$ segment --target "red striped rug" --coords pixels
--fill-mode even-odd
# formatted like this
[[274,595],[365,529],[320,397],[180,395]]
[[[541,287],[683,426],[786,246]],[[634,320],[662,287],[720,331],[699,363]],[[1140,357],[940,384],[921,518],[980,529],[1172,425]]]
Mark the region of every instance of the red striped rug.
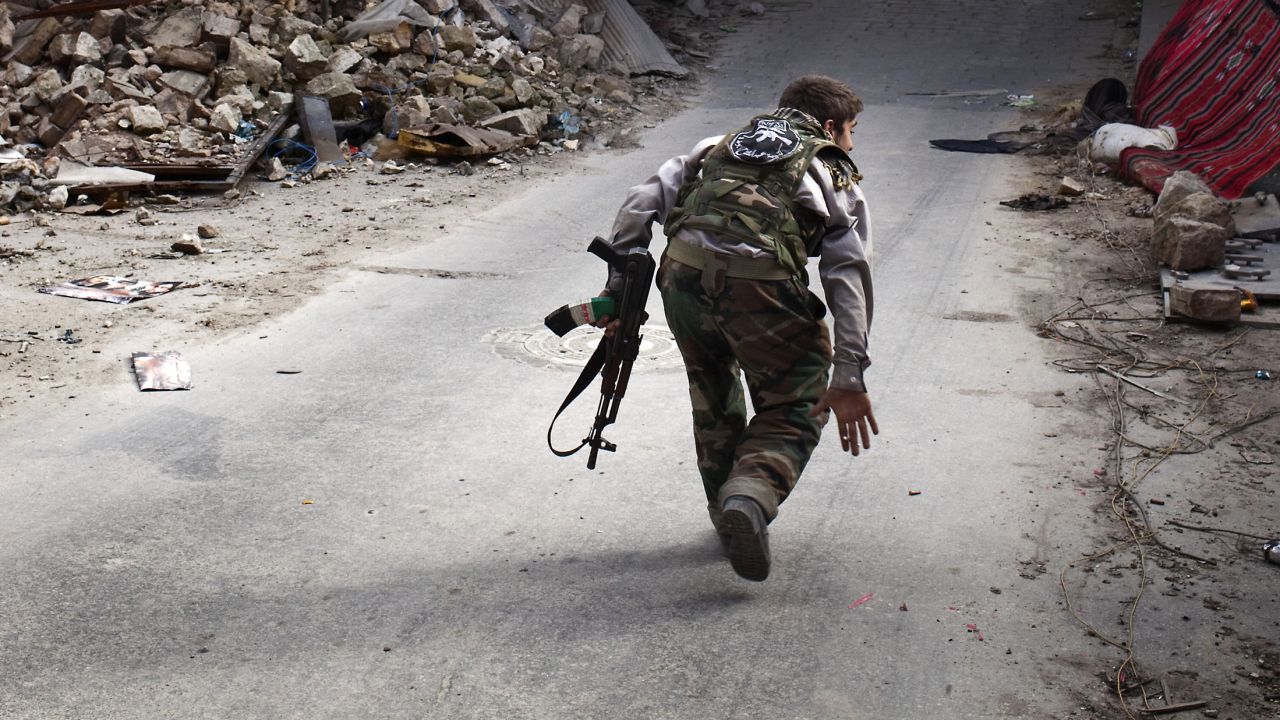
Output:
[[1195,172],[1222,197],[1235,199],[1268,185],[1268,176],[1280,170],[1280,0],[1186,0],[1141,63],[1133,100],[1140,126],[1174,125],[1180,146],[1172,151],[1129,149],[1121,157],[1125,175],[1158,193],[1167,177],[1179,169]]

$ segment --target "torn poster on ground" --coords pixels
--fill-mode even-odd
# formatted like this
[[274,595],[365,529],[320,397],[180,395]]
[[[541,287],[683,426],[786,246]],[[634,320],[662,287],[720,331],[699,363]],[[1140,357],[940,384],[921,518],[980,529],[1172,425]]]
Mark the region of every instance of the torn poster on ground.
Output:
[[139,389],[143,391],[178,390],[190,390],[192,386],[190,365],[181,354],[175,351],[155,353],[139,352],[132,355],[134,370]]
[[53,295],[121,304],[152,298],[172,291],[182,286],[183,281],[169,281],[159,282],[111,276],[95,276],[68,282],[55,286],[39,288],[39,292]]

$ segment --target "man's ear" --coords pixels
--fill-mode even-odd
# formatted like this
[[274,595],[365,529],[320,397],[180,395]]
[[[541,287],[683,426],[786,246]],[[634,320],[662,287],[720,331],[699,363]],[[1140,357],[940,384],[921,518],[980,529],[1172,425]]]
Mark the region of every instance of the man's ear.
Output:
[[825,132],[829,135],[834,136],[836,128],[836,123],[833,119],[828,119],[823,122],[822,127]]

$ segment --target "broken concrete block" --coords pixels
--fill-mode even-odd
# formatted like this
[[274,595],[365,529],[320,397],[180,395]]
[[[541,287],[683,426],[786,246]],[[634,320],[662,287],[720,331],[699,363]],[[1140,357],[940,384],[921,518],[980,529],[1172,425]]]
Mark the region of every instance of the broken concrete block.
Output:
[[1187,171],[1178,171],[1165,180],[1162,190],[1156,204],[1154,214],[1160,214],[1162,206],[1172,205],[1187,196],[1196,193],[1204,193],[1213,194],[1211,189],[1194,173]]
[[68,92],[63,94],[55,106],[51,118],[52,122],[60,128],[71,128],[73,124],[79,117],[87,105],[86,98],[75,92]]
[[91,65],[79,65],[73,71],[67,85],[63,88],[62,92],[82,92],[87,95],[92,93],[101,88],[106,76],[105,72],[99,68]]
[[101,62],[101,50],[98,42],[91,34],[83,33],[68,33],[57,36],[49,45],[49,57],[54,63],[71,65],[94,64]]
[[298,35],[290,44],[284,56],[284,66],[300,80],[304,82],[328,71],[328,59],[320,49],[310,35]]
[[1170,311],[1175,314],[1206,322],[1224,322],[1229,323],[1238,322],[1241,317],[1241,296],[1238,290],[1230,289],[1192,289],[1179,285],[1173,285],[1168,289]]
[[48,118],[44,118],[40,122],[36,132],[41,144],[51,148],[58,144],[65,134],[65,130],[57,126]]
[[1235,224],[1229,206],[1208,192],[1196,192],[1184,196],[1175,202],[1166,203],[1162,206],[1158,203],[1153,213],[1154,221],[1157,227],[1172,217],[1178,216],[1222,226],[1231,237],[1236,234]]
[[4,5],[0,6],[0,55],[8,53],[12,48],[16,32],[16,28],[11,18],[11,10],[7,3]]
[[575,3],[566,8],[554,25],[550,28],[553,35],[563,38],[567,38],[579,34],[581,29],[582,19],[590,12],[583,6]]
[[159,110],[152,106],[140,105],[126,109],[125,116],[129,123],[130,127],[135,134],[143,135],[161,132],[168,127]]
[[587,14],[582,20],[582,27],[581,32],[584,34],[599,35],[603,30],[604,24],[606,17],[606,12],[597,12]]
[[164,68],[187,70],[204,74],[212,72],[215,66],[216,58],[213,52],[209,50],[195,47],[179,47],[165,46],[156,48],[153,57],[154,62]]
[[21,38],[14,38],[14,48],[11,52],[9,59],[26,65],[34,65],[38,63],[48,45],[62,30],[61,22],[56,18],[47,17],[39,20],[37,26]]
[[420,32],[415,38],[413,44],[413,51],[425,58],[431,58],[437,56],[441,49],[437,42],[435,35],[431,32]]
[[459,51],[469,58],[474,53],[479,43],[478,37],[471,26],[458,27],[447,25],[439,29],[438,34],[440,45],[446,52]]
[[59,72],[53,68],[49,68],[35,77],[29,87],[37,98],[46,103],[61,92],[65,85]]
[[185,127],[178,131],[176,144],[178,149],[182,154],[190,156],[200,154],[204,149],[204,136],[196,130]]
[[190,120],[192,107],[195,101],[191,96],[167,88],[155,94],[150,103],[164,115],[172,115],[181,122],[186,122]]
[[365,57],[353,48],[344,45],[335,50],[329,57],[327,63],[327,71],[332,72],[346,73],[357,66]]
[[197,99],[203,98],[209,92],[209,79],[206,75],[186,70],[177,70],[162,74],[158,80],[159,84],[187,96]]
[[298,37],[304,35],[314,37],[320,33],[320,27],[291,13],[285,13],[279,18],[274,27],[275,34],[282,44],[290,44]]
[[370,34],[367,41],[380,51],[392,55],[396,55],[410,49],[413,44],[413,35],[412,26],[407,22],[401,22],[397,27],[390,31]]
[[180,240],[171,244],[171,251],[182,253],[186,255],[198,255],[203,254],[204,250],[198,238],[188,234],[184,234]]
[[481,96],[477,95],[465,99],[463,102],[462,112],[463,116],[468,123],[474,124],[491,117],[500,114],[501,110],[490,100]]
[[1154,260],[1176,270],[1191,271],[1220,266],[1225,260],[1225,242],[1233,236],[1226,229],[1216,224],[1203,222],[1179,216],[1171,216],[1157,226],[1153,236],[1152,249]]
[[507,93],[507,85],[504,79],[500,76],[492,76],[485,81],[481,87],[477,88],[477,93],[489,99],[495,100]]
[[1083,195],[1086,190],[1085,186],[1079,181],[1070,177],[1063,177],[1060,182],[1058,193],[1060,195],[1073,197]]
[[233,17],[228,17],[218,14],[210,13],[205,16],[202,28],[202,39],[213,43],[221,47],[225,47],[229,45],[231,39],[239,33],[241,26],[239,20]]
[[109,9],[96,12],[89,27],[89,32],[93,37],[101,39],[105,38],[116,44],[124,42],[127,25],[127,17],[124,11],[119,9]]
[[487,119],[481,123],[482,127],[502,130],[516,135],[533,136],[539,136],[547,121],[547,113],[541,110],[531,109],[520,109],[501,114]]
[[351,77],[342,73],[330,72],[321,74],[307,83],[305,90],[308,95],[313,95],[327,99],[335,116],[345,115],[353,112],[358,108],[362,93],[355,85]]
[[190,47],[198,44],[201,35],[203,22],[203,11],[197,7],[188,7],[175,12],[167,13],[164,18],[152,32],[146,36],[148,44],[153,47],[171,46],[176,47]]
[[241,111],[238,107],[229,103],[221,103],[214,108],[209,117],[209,127],[228,134],[235,134],[243,118]]
[[275,157],[268,162],[264,177],[267,181],[276,182],[285,179],[289,173],[279,158]]
[[559,58],[564,70],[568,71],[586,68],[598,68],[605,46],[604,40],[597,36],[579,34],[568,39],[561,45]]
[[255,84],[264,90],[274,86],[282,63],[273,58],[264,50],[238,37],[231,40],[228,61],[230,65],[242,71],[251,83]]
[[491,0],[464,0],[464,4],[469,12],[488,22],[499,34],[506,34],[511,28],[508,18],[508,14],[501,9]]

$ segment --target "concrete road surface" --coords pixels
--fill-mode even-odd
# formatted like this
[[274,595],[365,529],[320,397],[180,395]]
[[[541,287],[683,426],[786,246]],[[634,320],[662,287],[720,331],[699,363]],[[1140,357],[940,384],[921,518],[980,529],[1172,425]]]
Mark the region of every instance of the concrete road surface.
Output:
[[[1044,0],[876,2],[792,0],[729,36],[718,74],[691,109],[644,134],[642,149],[587,156],[566,173],[442,230],[421,209],[402,212],[435,241],[377,263],[403,272],[356,271],[293,315],[224,342],[188,351],[198,386],[189,393],[139,394],[127,382],[0,426],[0,718],[1059,718],[1077,715],[1101,650],[1067,620],[1050,566],[1076,549],[1087,502],[1057,482],[1080,465],[1064,448],[1085,441],[1071,378],[1046,365],[1052,349],[1032,333],[1037,310],[1053,305],[1054,261],[1023,240],[1029,222],[993,202],[1020,191],[1010,158],[933,152],[930,137],[976,138],[1019,123],[992,95],[938,98],[909,93],[1001,89],[1013,93],[1100,77],[1115,22],[1077,22],[1081,6]],[[695,473],[685,377],[658,320],[612,438],[620,448],[588,473],[582,456],[560,461],[544,448],[544,430],[591,340],[561,348],[539,326],[545,311],[598,290],[603,266],[582,251],[590,236],[606,232],[623,191],[672,155],[767,108],[790,77],[817,70],[851,81],[869,103],[854,140],[875,224],[877,304],[869,381],[882,431],[870,453],[851,460],[829,435],[773,528],[774,574],[762,585],[739,580],[718,553]],[[579,438],[588,421],[590,396],[561,424],[560,443]]]

